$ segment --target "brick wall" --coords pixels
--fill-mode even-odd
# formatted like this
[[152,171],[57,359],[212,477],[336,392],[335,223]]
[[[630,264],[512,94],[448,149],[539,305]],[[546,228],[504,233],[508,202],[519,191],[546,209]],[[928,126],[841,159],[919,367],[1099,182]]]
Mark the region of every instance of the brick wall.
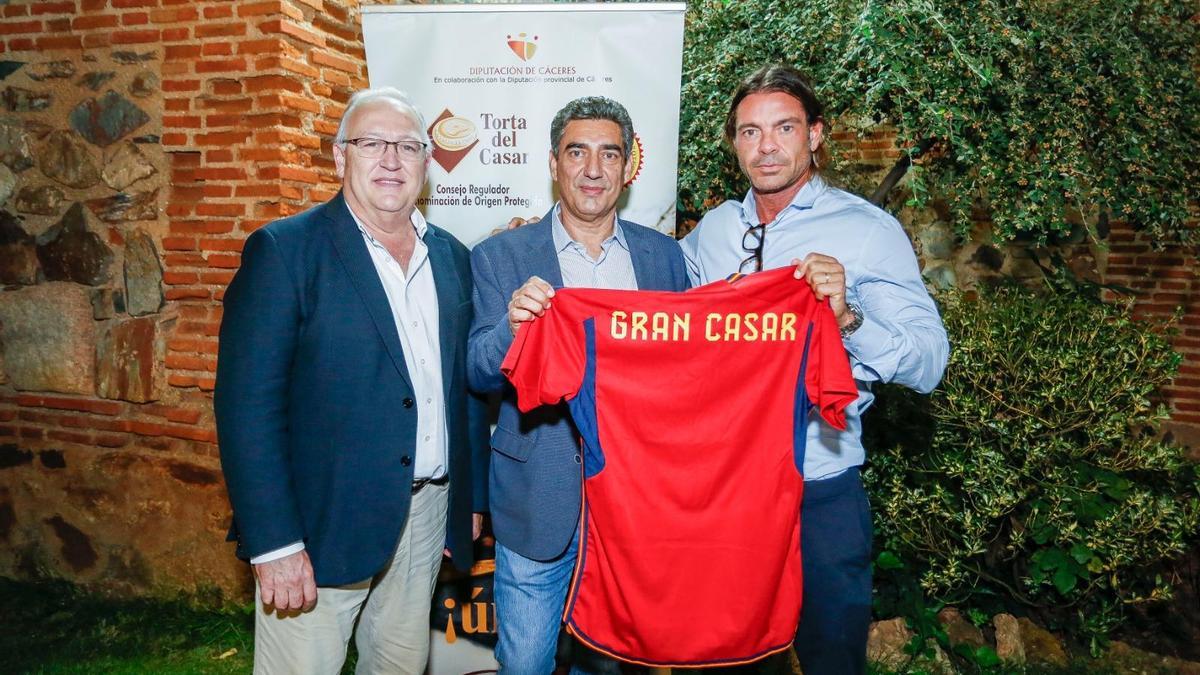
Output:
[[[163,29],[165,109],[163,143],[172,161],[172,189],[168,204],[169,230],[163,241],[166,297],[179,305],[180,321],[176,335],[169,343],[166,361],[171,386],[212,390],[222,291],[239,265],[239,251],[246,235],[264,224],[330,198],[336,190],[329,144],[350,91],[365,85],[365,57],[358,38],[357,17],[340,4],[311,0],[291,2],[212,3],[160,10],[173,21]],[[186,36],[177,42],[165,40],[168,33]]]
[[[138,592],[166,589],[245,591],[249,576],[223,541],[230,517],[220,478],[211,405],[223,290],[238,266],[244,237],[263,224],[330,198],[337,190],[330,143],[349,93],[367,83],[356,1],[278,0],[259,2],[192,2],[188,0],[67,0],[6,5],[0,9],[0,60],[23,64],[0,88],[30,84],[25,74],[50,62],[69,63],[76,74],[119,56],[154,74],[160,90],[152,102],[141,104],[151,119],[133,133],[149,134],[162,172],[135,185],[156,198],[141,220],[107,227],[87,213],[86,225],[112,249],[109,280],[91,288],[68,282],[52,286],[47,295],[68,292],[82,297],[72,306],[74,314],[87,314],[87,298],[123,296],[118,268],[131,227],[147,232],[161,263],[162,306],[150,316],[156,330],[147,353],[113,357],[123,363],[154,358],[150,395],[129,396],[86,385],[30,390],[27,384],[0,374],[0,575],[63,576],[96,586]],[[82,190],[56,183],[34,167],[15,172],[16,190],[44,182],[66,197],[55,215],[12,213],[26,231],[50,226],[71,203],[111,194],[103,185]],[[118,303],[113,316],[76,317],[63,331],[81,327],[67,351],[81,354],[79,370],[104,369],[108,355],[100,345],[88,356],[96,336],[127,320]],[[48,123],[32,114],[10,113],[11,123],[27,135],[35,155]],[[36,286],[8,287],[0,296],[0,308]],[[59,99],[73,95],[74,75],[55,81]],[[107,160],[106,149],[82,145],[98,166]],[[0,373],[18,366],[0,346]],[[46,282],[43,270],[32,283]]]
[[1133,289],[1136,294],[1135,312],[1136,316],[1167,320],[1180,308],[1183,314],[1173,345],[1185,357],[1173,385],[1163,391],[1173,411],[1171,422],[1168,426],[1178,440],[1190,446],[1194,456],[1200,458],[1200,280],[1196,267],[1197,252],[1195,248],[1171,247],[1156,251],[1147,238],[1137,233],[1127,223],[1116,223],[1108,236],[1109,251],[1103,280],[1107,283]]

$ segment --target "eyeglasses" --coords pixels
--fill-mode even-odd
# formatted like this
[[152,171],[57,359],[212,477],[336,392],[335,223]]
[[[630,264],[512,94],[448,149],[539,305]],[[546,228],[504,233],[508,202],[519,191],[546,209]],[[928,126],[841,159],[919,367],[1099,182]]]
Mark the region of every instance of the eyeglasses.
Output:
[[748,264],[753,263],[753,272],[763,271],[763,255],[767,223],[760,223],[748,228],[743,235],[742,248],[751,253],[739,263],[739,272],[745,272]]
[[361,137],[353,139],[346,139],[344,143],[354,145],[362,157],[369,159],[377,159],[383,157],[389,146],[395,146],[398,157],[404,160],[415,160],[421,157],[428,146],[424,142],[408,139],[397,141],[387,141],[372,137]]

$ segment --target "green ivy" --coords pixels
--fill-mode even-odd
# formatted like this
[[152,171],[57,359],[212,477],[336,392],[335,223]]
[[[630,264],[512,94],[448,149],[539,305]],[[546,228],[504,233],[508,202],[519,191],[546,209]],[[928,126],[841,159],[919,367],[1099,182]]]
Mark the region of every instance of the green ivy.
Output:
[[1123,606],[1167,597],[1170,588],[1150,571],[1155,564],[1183,552],[1200,527],[1200,466],[1186,460],[1183,449],[1163,438],[1158,428],[1169,412],[1156,401],[1157,392],[1171,380],[1180,363],[1165,327],[1134,320],[1129,304],[1105,305],[1071,294],[1042,294],[1013,286],[969,296],[955,293],[943,296],[943,316],[953,347],[942,387],[926,398],[891,388],[882,389],[878,408],[870,413],[865,425],[873,434],[869,477],[882,553],[875,564],[880,577],[918,582],[923,595],[950,604],[992,603],[996,598],[1047,613],[1094,634],[1102,634],[1120,620]]
[[[742,194],[747,188],[728,149],[717,144],[729,98],[739,79],[764,63],[778,60],[795,65],[812,76],[835,128],[863,132],[883,124],[896,130],[899,144],[916,162],[904,190],[909,205],[920,207],[936,201],[962,236],[986,213],[999,240],[1026,239],[1042,244],[1081,226],[1094,233],[1097,224],[1110,217],[1129,221],[1162,242],[1194,240],[1188,222],[1200,197],[1200,22],[1194,21],[1195,3],[1187,0],[983,0],[945,3],[932,0],[816,0],[797,4],[788,0],[705,1],[691,4],[687,18],[681,110],[679,204],[681,219],[695,218],[719,201]],[[844,161],[833,169],[849,176],[853,170]]]

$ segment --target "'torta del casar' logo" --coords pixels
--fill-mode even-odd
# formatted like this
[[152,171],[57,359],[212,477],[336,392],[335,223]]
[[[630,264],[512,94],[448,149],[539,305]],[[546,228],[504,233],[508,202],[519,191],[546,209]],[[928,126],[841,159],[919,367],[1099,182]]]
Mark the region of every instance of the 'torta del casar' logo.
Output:
[[431,156],[448,173],[454,169],[478,142],[476,125],[469,119],[455,115],[448,109],[444,109],[431,125],[428,130],[433,145]]
[[507,35],[507,44],[517,57],[524,61],[530,60],[535,54],[537,47],[536,43],[538,36],[534,35],[531,40],[527,37],[527,33],[522,32],[517,34],[516,39],[511,35]]

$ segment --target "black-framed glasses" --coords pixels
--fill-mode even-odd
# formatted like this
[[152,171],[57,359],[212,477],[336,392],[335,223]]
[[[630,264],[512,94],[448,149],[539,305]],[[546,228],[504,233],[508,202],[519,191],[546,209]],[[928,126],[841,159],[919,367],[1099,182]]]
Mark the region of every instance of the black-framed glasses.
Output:
[[405,160],[415,160],[422,156],[427,146],[424,142],[408,139],[397,141],[389,141],[372,137],[362,137],[343,141],[355,146],[362,157],[369,159],[382,158],[389,146],[394,146],[399,157]]
[[739,265],[739,272],[746,272],[746,268],[749,263],[753,263],[753,272],[763,271],[763,255],[767,223],[760,223],[750,227],[743,233],[742,248],[751,254],[743,259]]

